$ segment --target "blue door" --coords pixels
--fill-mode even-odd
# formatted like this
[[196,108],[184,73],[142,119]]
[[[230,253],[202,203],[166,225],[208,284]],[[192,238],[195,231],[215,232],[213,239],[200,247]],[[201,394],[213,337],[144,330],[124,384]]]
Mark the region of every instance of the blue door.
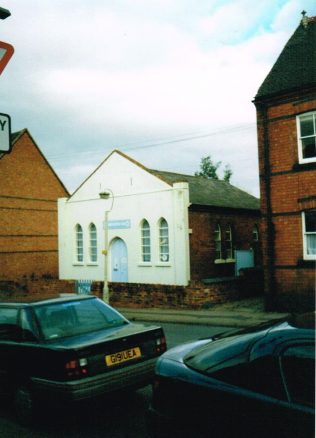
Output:
[[112,242],[110,249],[111,255],[111,281],[116,282],[128,282],[128,262],[127,247],[125,243],[122,239],[118,238]]

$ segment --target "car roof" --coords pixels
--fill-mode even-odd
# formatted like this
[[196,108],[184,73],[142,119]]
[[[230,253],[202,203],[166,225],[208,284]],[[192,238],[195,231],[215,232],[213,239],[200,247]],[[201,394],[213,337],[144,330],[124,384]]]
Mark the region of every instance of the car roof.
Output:
[[252,344],[249,356],[249,360],[253,360],[263,356],[269,356],[278,355],[283,350],[291,345],[296,344],[315,343],[315,329],[306,327],[295,326],[289,322],[284,322],[270,329],[264,336],[258,337],[254,343]]
[[97,298],[96,296],[92,295],[87,295],[65,294],[57,294],[53,295],[25,295],[21,296],[1,297],[0,300],[0,306],[5,307],[10,307],[14,306],[15,307],[19,306],[23,307],[32,306],[36,306],[46,304],[54,304],[82,300]]
[[263,357],[277,355],[283,348],[299,341],[311,343],[315,344],[315,330],[310,328],[302,328],[294,326],[294,322],[289,319],[272,323],[267,323],[254,327],[248,328],[242,331],[234,332],[225,337],[225,334],[217,338],[215,337],[212,342],[199,346],[195,349],[191,350],[184,358],[186,365],[201,370],[219,369],[224,362],[233,361],[243,363]]

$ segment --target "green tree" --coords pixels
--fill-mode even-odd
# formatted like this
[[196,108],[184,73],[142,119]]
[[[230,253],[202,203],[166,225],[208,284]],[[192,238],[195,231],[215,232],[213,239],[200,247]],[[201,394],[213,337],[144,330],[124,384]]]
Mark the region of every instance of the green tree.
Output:
[[[212,179],[219,180],[218,171],[222,163],[221,161],[214,163],[211,157],[212,156],[201,157],[200,168],[199,172],[195,172],[195,176],[201,176],[208,179]],[[224,181],[230,182],[230,179],[233,173],[229,165],[227,163],[224,170],[224,175],[223,177]]]
[[230,179],[233,173],[231,168],[229,164],[226,164],[224,171],[224,173],[223,180],[227,182],[230,182]]

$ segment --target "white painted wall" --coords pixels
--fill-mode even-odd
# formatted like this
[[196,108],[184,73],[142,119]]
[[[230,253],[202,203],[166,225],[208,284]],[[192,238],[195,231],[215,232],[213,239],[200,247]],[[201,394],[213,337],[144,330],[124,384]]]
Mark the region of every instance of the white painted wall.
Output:
[[[111,282],[111,242],[118,237],[125,241],[128,251],[128,281],[134,283],[166,284],[171,285],[187,285],[190,278],[188,223],[189,192],[187,183],[177,183],[171,186],[151,174],[139,164],[118,152],[114,151],[94,172],[68,200],[64,198],[58,201],[59,233],[59,271],[61,279],[77,279],[104,280],[104,260],[107,259],[109,279]],[[170,261],[166,263],[159,262],[158,233],[158,223],[161,216],[167,220],[169,227],[169,241]],[[140,225],[143,218],[149,222],[151,229],[151,251],[152,259],[150,263],[141,263],[141,240]],[[124,229],[108,229],[108,239],[110,251],[106,257],[101,252],[105,248],[103,227],[105,211],[108,211],[108,221],[125,220],[130,221],[130,228]],[[89,235],[88,230],[91,221],[96,225],[98,238],[98,262],[93,264],[89,263],[88,256]],[[75,252],[75,227],[78,222],[82,226],[84,233],[84,262],[80,264],[74,262]],[[103,191],[111,191],[114,196],[107,200],[100,200],[99,193]]]

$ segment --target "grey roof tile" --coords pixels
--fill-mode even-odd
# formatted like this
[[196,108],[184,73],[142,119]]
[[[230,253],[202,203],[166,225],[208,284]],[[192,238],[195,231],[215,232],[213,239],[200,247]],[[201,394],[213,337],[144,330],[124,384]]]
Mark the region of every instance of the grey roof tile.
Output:
[[259,210],[260,206],[260,202],[259,199],[236,187],[222,180],[213,180],[198,176],[186,175],[170,172],[148,169],[149,172],[171,185],[176,182],[187,182],[189,185],[189,197],[191,204],[225,208],[244,209]]
[[303,25],[303,20],[286,44],[271,70],[260,87],[255,98],[255,101],[282,93],[296,90],[312,86],[316,86],[316,17],[306,18],[307,22],[306,26]]

